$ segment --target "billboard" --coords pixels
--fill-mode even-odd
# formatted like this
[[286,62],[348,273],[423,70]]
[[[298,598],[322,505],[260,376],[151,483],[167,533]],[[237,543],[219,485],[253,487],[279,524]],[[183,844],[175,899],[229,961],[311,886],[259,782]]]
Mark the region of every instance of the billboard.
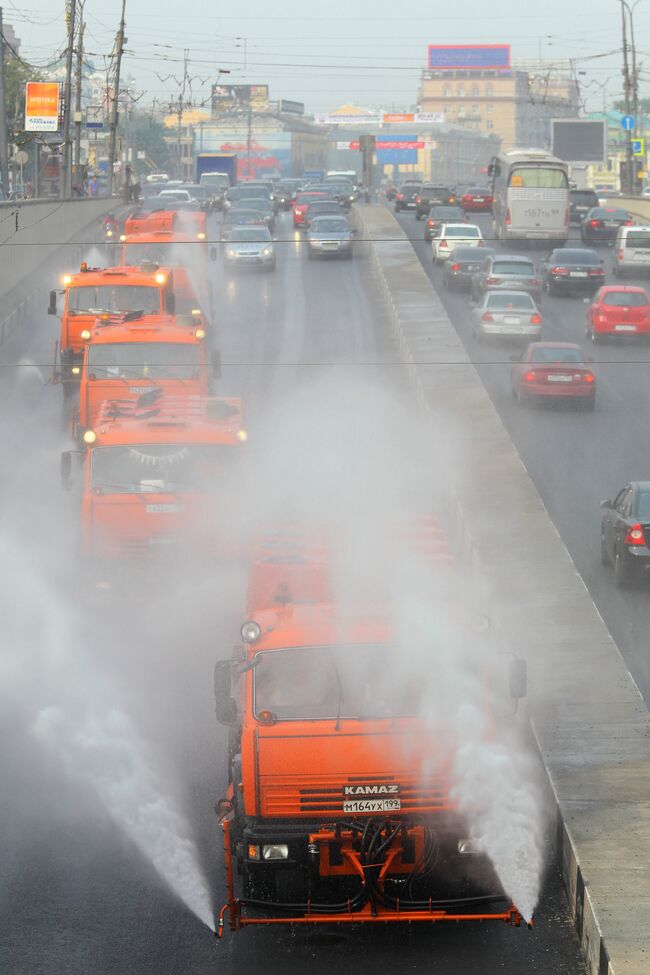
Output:
[[304,103],[300,102],[283,99],[281,99],[279,103],[279,112],[298,115],[304,115],[305,109]]
[[216,115],[239,110],[268,111],[269,98],[268,85],[223,85],[213,84],[212,89],[212,114]]
[[551,119],[551,146],[553,154],[567,162],[580,163],[603,162],[607,157],[607,129],[605,120],[564,119]]
[[25,131],[36,132],[56,132],[59,128],[59,97],[60,87],[59,83],[41,82],[27,82],[25,92]]
[[498,44],[496,45],[428,45],[428,68],[434,70],[451,70],[455,69],[468,70],[497,69],[504,70],[510,69],[510,44]]

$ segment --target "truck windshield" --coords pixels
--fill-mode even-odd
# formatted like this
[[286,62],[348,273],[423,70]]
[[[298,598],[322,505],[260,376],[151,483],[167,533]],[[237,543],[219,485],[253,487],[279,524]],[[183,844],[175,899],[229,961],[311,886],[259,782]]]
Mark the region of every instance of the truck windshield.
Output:
[[407,675],[396,664],[394,649],[386,645],[337,646],[295,648],[261,652],[255,657],[254,678],[254,711],[256,716],[265,711],[272,712],[278,720],[366,719],[416,715],[426,693],[426,684],[421,675]]
[[191,343],[131,342],[127,343],[107,343],[87,346],[87,374],[97,379],[129,379],[133,378],[172,379],[198,379],[200,368],[199,346]]
[[199,491],[206,492],[218,490],[223,484],[224,478],[230,471],[237,451],[229,445],[175,443],[171,444],[140,444],[94,447],[91,454],[91,488],[93,492],[114,494],[162,492],[174,493]]
[[141,311],[146,314],[161,313],[161,290],[155,287],[132,285],[98,285],[73,287],[69,289],[67,311],[73,314],[99,314],[103,312],[116,312]]

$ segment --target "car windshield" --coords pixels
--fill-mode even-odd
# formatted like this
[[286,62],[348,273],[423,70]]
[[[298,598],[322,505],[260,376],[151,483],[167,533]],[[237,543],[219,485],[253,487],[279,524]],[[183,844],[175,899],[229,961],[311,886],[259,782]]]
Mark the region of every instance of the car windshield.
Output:
[[521,293],[489,293],[486,302],[486,307],[492,310],[506,310],[511,309],[531,311],[535,310],[536,306],[531,296],[523,292]]
[[444,227],[444,237],[481,238],[480,228],[469,225],[464,226],[448,226]]
[[544,188],[565,189],[569,186],[566,172],[558,168],[538,166],[530,167],[514,167],[510,177],[510,186],[525,188]]
[[635,292],[615,291],[607,293],[602,297],[601,302],[603,305],[615,307],[640,307],[645,306],[649,303],[648,296],[643,293]]
[[576,363],[584,363],[584,357],[582,351],[578,349],[562,347],[539,347],[532,350],[530,361],[536,363],[553,363],[557,362]]
[[262,222],[262,212],[256,209],[234,208],[224,214],[223,222],[234,225],[248,223],[258,221]]
[[107,285],[73,287],[69,289],[67,310],[73,314],[99,314],[103,312],[116,313],[134,311],[141,311],[145,314],[161,313],[161,290],[155,287],[131,285]]
[[554,253],[554,262],[561,266],[568,265],[600,265],[601,261],[597,254],[593,251],[576,249],[563,249]]
[[299,193],[295,201],[299,204],[309,204],[318,200],[326,200],[329,194],[324,192],[309,192],[307,193]]
[[489,195],[490,191],[486,188],[477,187],[473,187],[466,190],[464,195],[479,196],[484,196]]
[[137,267],[147,262],[165,266],[177,266],[183,264],[187,265],[193,260],[199,260],[204,246],[203,242],[195,241],[168,242],[158,241],[156,242],[128,242],[124,243],[122,260],[124,265]]
[[175,444],[140,444],[94,447],[91,456],[91,490],[97,494],[105,493],[112,494],[135,493],[211,491],[219,488],[237,453],[232,446],[211,444]]
[[621,209],[605,208],[593,208],[588,216],[591,218],[596,218],[606,220],[627,220],[629,216],[627,212]]
[[187,343],[141,342],[130,342],[126,343],[105,343],[87,346],[87,373],[92,375],[97,379],[131,379],[136,378],[159,379],[195,379],[199,377],[200,354],[198,345]]
[[311,229],[312,233],[344,233],[349,232],[349,227],[345,219],[317,218],[312,222]]
[[426,678],[402,673],[392,665],[394,648],[378,645],[339,646],[307,647],[261,652],[256,655],[254,670],[254,712],[257,717],[264,711],[271,712],[277,720],[365,719],[416,715],[425,698],[428,688]]
[[237,227],[233,231],[230,237],[230,242],[270,242],[272,238],[269,232],[266,228],[248,228]]
[[251,198],[246,198],[246,208],[254,209],[266,213],[272,213],[272,205],[267,198],[253,197]]
[[625,246],[643,250],[650,249],[650,230],[629,230],[624,240]]
[[207,190],[205,186],[196,185],[198,186],[190,186],[185,188],[190,197],[203,200],[207,199]]
[[187,201],[191,198],[189,193],[186,191],[168,190],[159,192],[159,197],[165,199],[170,199],[180,201]]
[[530,276],[534,275],[534,266],[531,262],[527,262],[522,260],[518,261],[506,261],[498,260],[493,262],[491,271],[496,274],[506,274]]

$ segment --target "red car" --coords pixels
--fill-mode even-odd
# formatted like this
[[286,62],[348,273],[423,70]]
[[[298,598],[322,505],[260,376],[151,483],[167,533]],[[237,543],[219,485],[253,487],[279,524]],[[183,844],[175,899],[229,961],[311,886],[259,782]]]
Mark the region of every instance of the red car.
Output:
[[458,202],[465,211],[478,212],[491,212],[492,208],[493,198],[490,190],[479,187],[471,187],[466,189]]
[[524,401],[531,402],[549,399],[576,399],[585,409],[593,409],[595,400],[596,379],[579,345],[565,342],[536,342],[528,345],[521,358],[516,359],[511,372],[511,387],[514,398],[520,402]]
[[587,309],[586,322],[586,335],[595,343],[607,336],[645,335],[650,334],[650,298],[644,288],[632,286],[611,285],[599,288]]
[[318,200],[331,200],[331,196],[328,193],[319,191],[309,191],[298,194],[292,206],[293,218],[294,227],[302,226],[305,220],[305,216],[308,206],[312,203]]

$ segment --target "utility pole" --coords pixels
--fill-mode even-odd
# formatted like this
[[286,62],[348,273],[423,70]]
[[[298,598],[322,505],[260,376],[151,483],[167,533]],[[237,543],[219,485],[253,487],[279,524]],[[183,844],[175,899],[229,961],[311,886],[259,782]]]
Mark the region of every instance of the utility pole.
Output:
[[247,118],[247,178],[251,179],[251,161],[252,139],[253,126],[252,107],[249,95]]
[[182,180],[184,177],[182,151],[182,127],[183,113],[185,106],[185,97],[186,85],[188,81],[188,67],[190,51],[186,48],[184,51],[184,59],[183,76],[179,93],[177,113],[177,160],[178,170],[177,174]]
[[83,44],[85,25],[83,18],[85,0],[81,0],[80,5],[80,10],[76,59],[76,91],[75,114],[75,141],[74,168],[77,185],[80,185],[81,161],[81,125],[82,84],[83,62]]
[[125,39],[124,35],[125,25],[125,10],[126,0],[121,1],[121,17],[116,42],[116,63],[114,75],[114,83],[111,113],[109,142],[108,183],[111,194],[115,193],[115,176],[114,172],[116,159],[116,144],[118,117],[120,82],[121,64]]
[[66,76],[64,92],[63,123],[63,137],[62,172],[60,182],[60,194],[62,199],[69,198],[71,194],[71,152],[70,129],[72,73],[76,11],[76,0],[70,0],[66,7],[66,12],[68,32],[68,39],[66,55]]
[[0,6],[0,178],[6,199],[9,195],[8,168],[8,138],[5,103],[5,45],[2,16],[3,12]]
[[[625,0],[621,0],[622,28],[623,56],[623,71],[624,91],[625,113],[627,116],[631,115],[632,103],[631,93],[632,89],[629,66],[627,33],[626,10],[626,5]],[[626,162],[625,166],[626,180],[626,186],[623,188],[630,194],[633,189],[633,163],[632,130],[626,129]]]

